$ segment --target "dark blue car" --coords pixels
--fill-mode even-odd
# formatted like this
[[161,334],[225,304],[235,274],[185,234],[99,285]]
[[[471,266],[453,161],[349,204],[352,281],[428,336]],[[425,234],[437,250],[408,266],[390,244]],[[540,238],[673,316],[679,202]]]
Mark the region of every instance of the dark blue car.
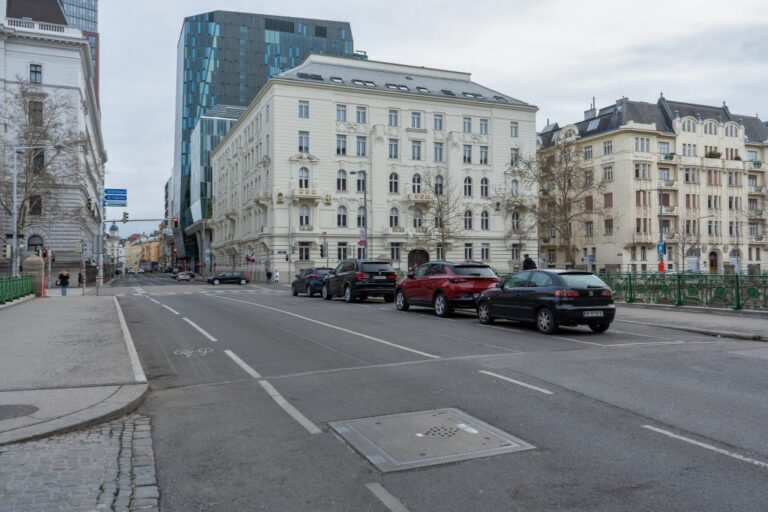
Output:
[[312,267],[301,271],[291,285],[293,296],[297,296],[300,293],[306,293],[307,297],[311,297],[316,293],[321,293],[324,278],[330,273],[332,269],[328,267]]

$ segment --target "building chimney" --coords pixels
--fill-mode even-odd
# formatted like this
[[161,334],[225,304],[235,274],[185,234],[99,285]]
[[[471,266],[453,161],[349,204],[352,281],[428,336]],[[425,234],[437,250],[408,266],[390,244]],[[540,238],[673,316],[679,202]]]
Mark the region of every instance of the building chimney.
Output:
[[591,119],[595,117],[597,113],[596,110],[595,101],[595,97],[593,97],[592,102],[589,109],[585,111],[584,112],[584,119],[586,120]]

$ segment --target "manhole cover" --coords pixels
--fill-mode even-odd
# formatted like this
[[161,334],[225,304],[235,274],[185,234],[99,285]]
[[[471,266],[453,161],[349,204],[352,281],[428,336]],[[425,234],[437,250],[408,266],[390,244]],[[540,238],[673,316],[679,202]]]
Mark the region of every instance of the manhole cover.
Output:
[[330,423],[331,427],[382,472],[391,472],[531,449],[536,447],[453,408],[435,410],[391,415]]
[[28,405],[0,405],[0,421],[24,416],[32,414],[38,410],[38,408],[34,406]]

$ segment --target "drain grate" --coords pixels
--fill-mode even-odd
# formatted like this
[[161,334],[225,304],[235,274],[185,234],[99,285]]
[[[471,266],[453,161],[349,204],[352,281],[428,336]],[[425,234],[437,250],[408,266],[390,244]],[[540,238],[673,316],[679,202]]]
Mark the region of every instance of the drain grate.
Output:
[[381,471],[386,472],[403,470],[532,449],[533,446],[511,435],[453,408],[382,416],[330,423],[332,428]]

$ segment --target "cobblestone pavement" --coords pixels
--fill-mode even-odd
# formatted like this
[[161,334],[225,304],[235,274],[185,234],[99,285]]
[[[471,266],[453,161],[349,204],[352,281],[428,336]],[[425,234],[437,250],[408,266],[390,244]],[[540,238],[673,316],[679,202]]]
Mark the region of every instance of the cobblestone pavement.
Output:
[[157,511],[159,506],[159,491],[156,478],[150,419],[142,415],[134,414],[118,420],[87,429],[39,440],[14,444],[0,447],[0,512],[32,512],[65,511],[80,512],[103,511]]

